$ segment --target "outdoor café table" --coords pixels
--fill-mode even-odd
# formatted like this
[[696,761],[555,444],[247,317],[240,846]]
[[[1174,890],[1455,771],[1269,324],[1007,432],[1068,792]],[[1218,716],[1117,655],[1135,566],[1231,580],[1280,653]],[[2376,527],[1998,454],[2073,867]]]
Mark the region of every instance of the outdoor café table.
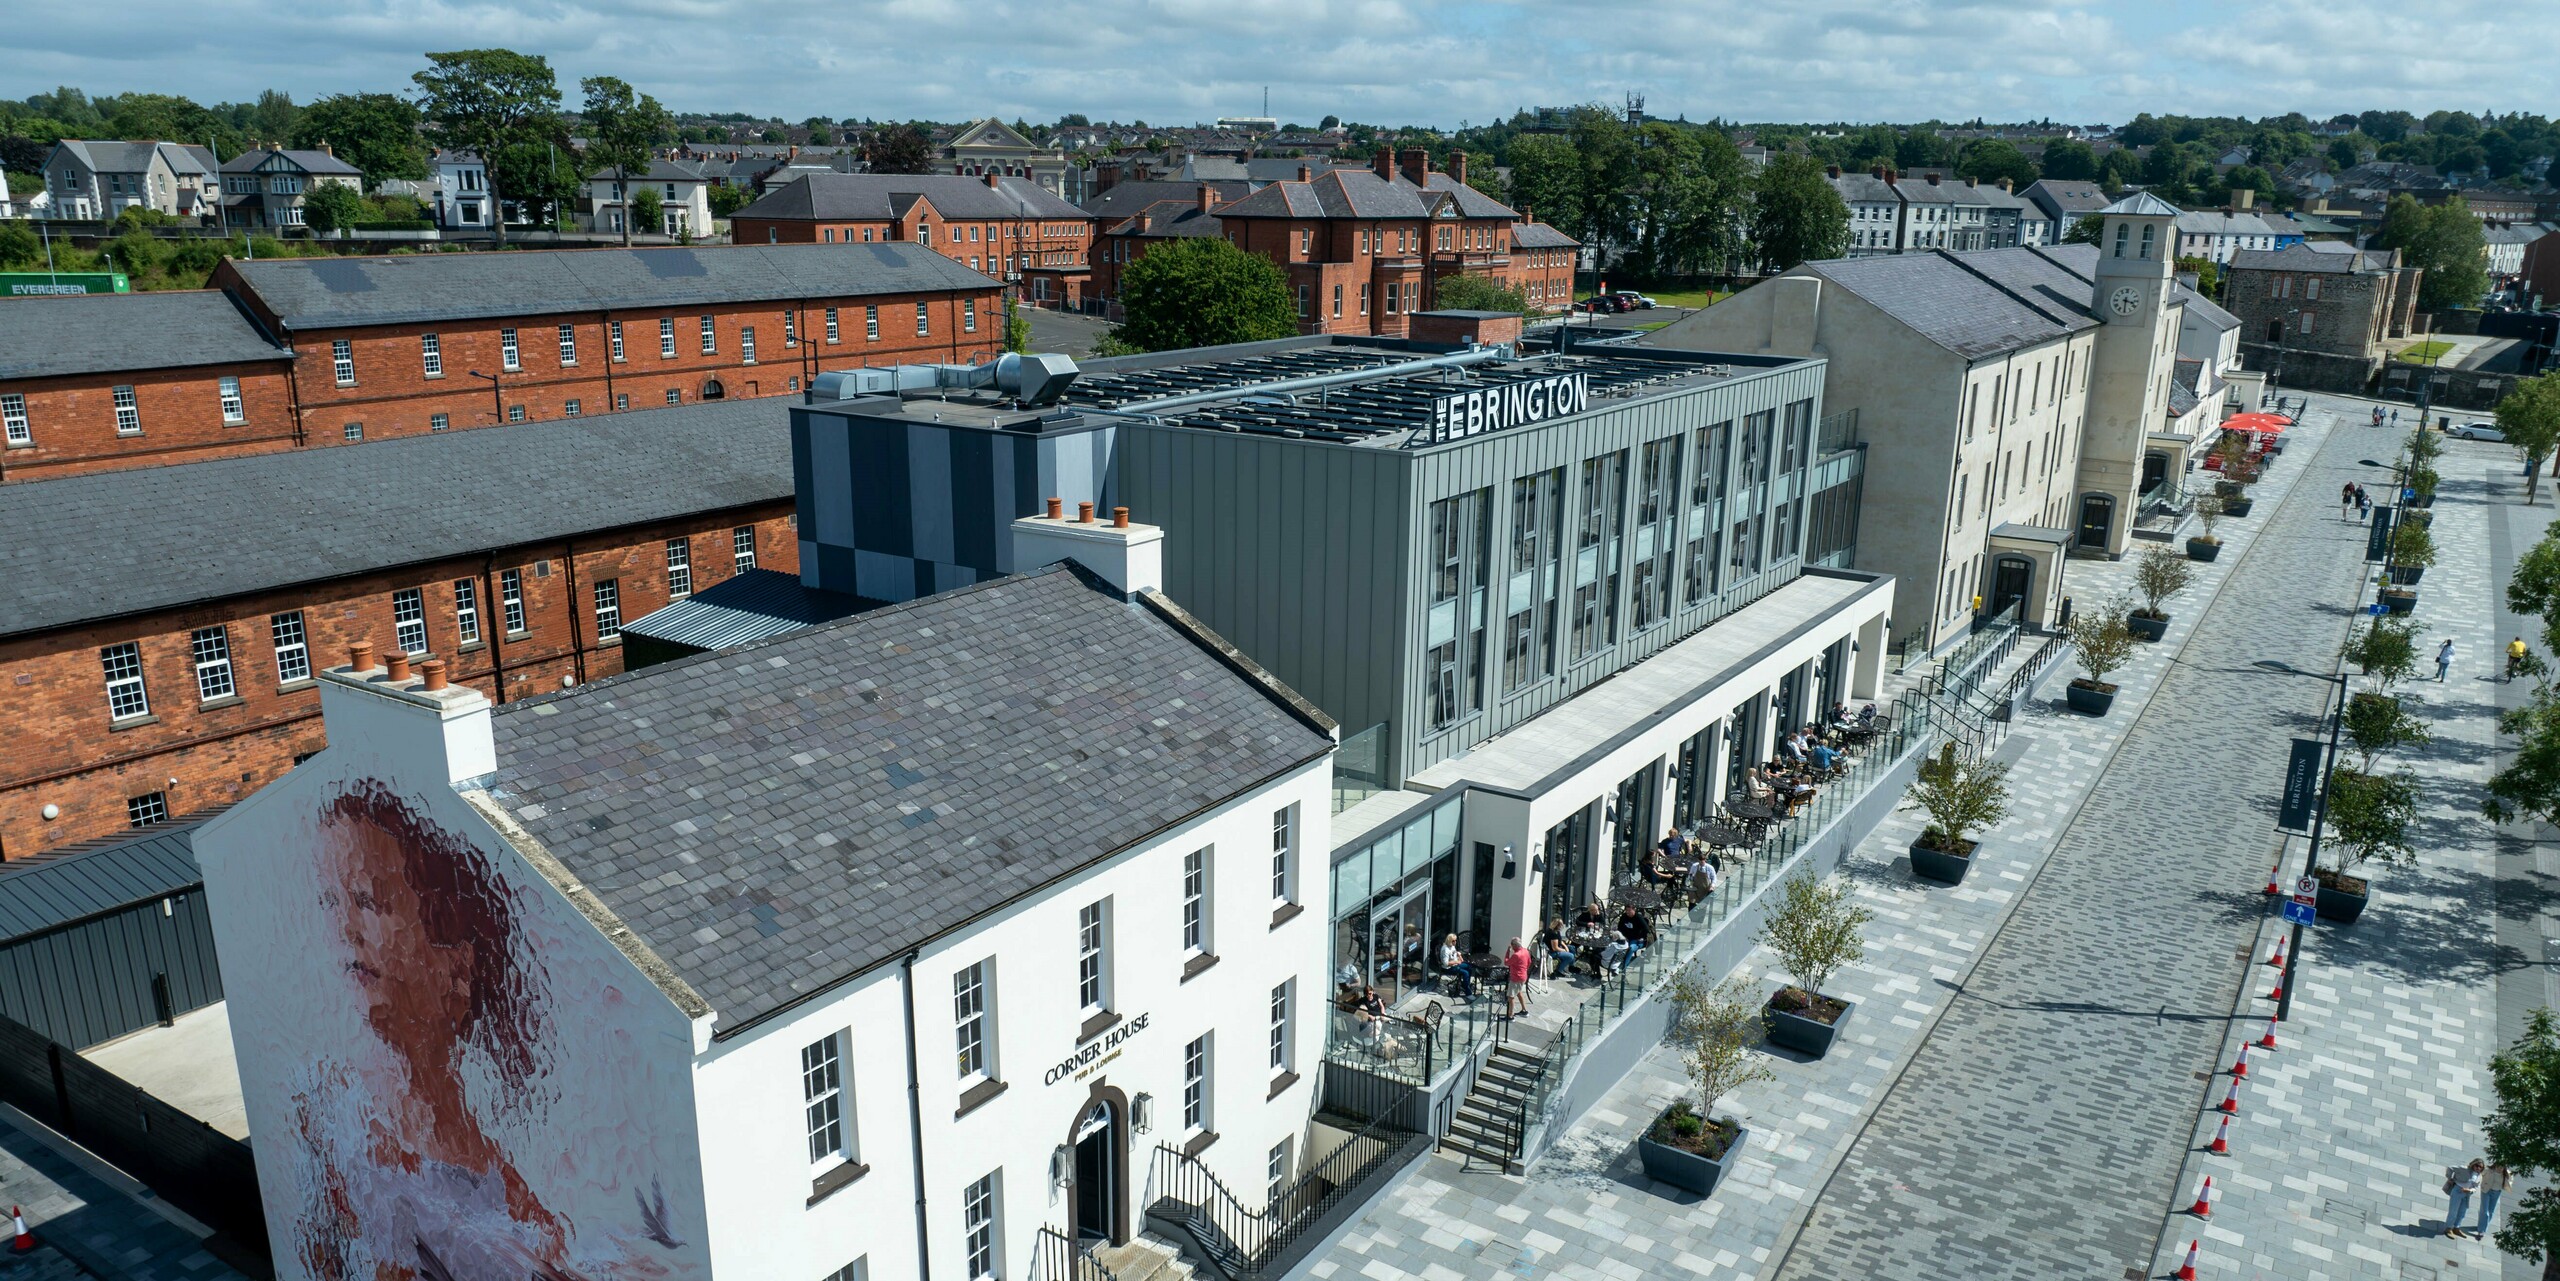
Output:
[[1712,846],[1732,846],[1744,844],[1748,839],[1745,833],[1738,829],[1721,823],[1711,821],[1701,824],[1697,832],[1697,838]]
[[1749,821],[1765,822],[1775,817],[1779,811],[1773,803],[1746,796],[1731,802],[1726,808],[1736,816]]

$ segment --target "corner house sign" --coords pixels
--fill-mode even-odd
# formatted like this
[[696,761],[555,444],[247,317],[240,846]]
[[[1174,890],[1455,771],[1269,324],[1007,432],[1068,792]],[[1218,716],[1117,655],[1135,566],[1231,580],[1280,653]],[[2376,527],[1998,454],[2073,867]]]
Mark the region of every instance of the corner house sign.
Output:
[[1535,423],[1587,410],[1590,398],[1587,373],[1576,372],[1520,381],[1437,398],[1433,403],[1429,426],[1414,439],[1417,444],[1437,444],[1474,435]]
[[1120,1044],[1146,1029],[1149,1015],[1141,1014],[1113,1028],[1099,1038],[1083,1045],[1071,1056],[1046,1070],[1043,1080],[1045,1086],[1070,1078],[1082,1079],[1103,1064],[1116,1057]]

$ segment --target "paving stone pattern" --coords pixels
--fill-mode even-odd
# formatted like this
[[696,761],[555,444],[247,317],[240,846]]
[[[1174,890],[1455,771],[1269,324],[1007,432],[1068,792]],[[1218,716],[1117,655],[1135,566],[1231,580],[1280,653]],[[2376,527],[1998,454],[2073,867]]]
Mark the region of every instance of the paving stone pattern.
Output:
[[0,1281],[62,1281],[84,1275],[103,1281],[244,1281],[243,1276],[204,1250],[198,1238],[82,1168],[20,1128],[0,1119],[0,1206],[19,1205],[42,1246],[31,1263],[11,1271],[5,1253],[0,1253]]
[[[1863,1125],[2027,893],[2040,867],[2195,626],[2195,617],[2247,561],[2261,529],[2304,468],[2288,461],[2263,482],[2257,515],[2223,525],[2226,553],[2202,571],[2163,644],[2140,647],[2111,716],[2096,720],[2062,710],[2059,691],[2073,672],[2066,657],[2016,719],[2011,819],[1989,835],[1965,884],[1950,888],[1915,881],[1905,851],[1920,826],[1915,812],[1899,811],[1861,844],[1842,868],[1859,898],[1878,918],[1867,930],[1868,957],[1831,986],[1859,1004],[1830,1056],[1814,1063],[1774,1050],[1777,1078],[1724,1101],[1751,1129],[1739,1166],[1711,1198],[1701,1199],[1646,1180],[1631,1150],[1635,1136],[1686,1086],[1674,1054],[1657,1048],[1521,1179],[1468,1170],[1445,1153],[1421,1160],[1302,1272],[1312,1277],[1415,1278],[1762,1276],[1768,1272]],[[2072,562],[2068,589],[2085,610],[2124,591],[2132,562]],[[1765,986],[1780,981],[1771,957],[1755,949],[1738,972]],[[2171,1152],[2197,1106],[2190,1090],[2165,1121]],[[1939,1166],[1967,1167],[1973,1146],[1953,1137],[1935,1158]],[[2324,420],[2305,425],[2292,456],[2308,455],[2328,430]],[[2160,1213],[2147,1199],[2150,1216],[2127,1256],[2146,1253]],[[2102,1273],[2039,1268],[2036,1277],[2118,1274],[2121,1264]],[[2035,649],[2031,639],[2007,663],[2012,671]],[[1864,1272],[1816,1270],[1803,1274],[1844,1279]],[[2042,1182],[2045,1173],[2031,1168],[2010,1181]],[[1987,1084],[1966,1072],[1963,1090]]]
[[[2497,1276],[2502,1265],[2489,1243],[2442,1237],[2444,1169],[2481,1154],[2480,1118],[2494,1105],[2485,1064],[2499,1046],[2496,1018],[2497,974],[2537,961],[2501,945],[2490,927],[2495,833],[2478,811],[2493,751],[2503,641],[2497,612],[2514,551],[2530,546],[2554,511],[2524,508],[2509,449],[2447,441],[2433,523],[2440,558],[2421,586],[2421,677],[2403,686],[2434,734],[2433,745],[2388,762],[2419,776],[2423,796],[2414,869],[2374,869],[2374,902],[2355,926],[2318,925],[2309,930],[2292,1009],[2274,1054],[2253,1054],[2227,1156],[2204,1153],[2220,1113],[2197,1119],[2181,1193],[2211,1173],[2219,1194],[2209,1223],[2173,1213],[2150,1265],[2156,1275],[2175,1270],[2192,1241],[2202,1240],[2199,1276],[2302,1279]],[[2218,1059],[2225,1067],[2263,1029],[2269,968],[2257,967]],[[2434,646],[2447,635],[2456,641],[2458,661],[2446,683],[2432,680]],[[2258,956],[2269,956],[2282,924],[2270,918],[2258,938]],[[2492,522],[2513,528],[2493,556]],[[2512,1259],[2506,1269],[2519,1278],[2539,1270]]]

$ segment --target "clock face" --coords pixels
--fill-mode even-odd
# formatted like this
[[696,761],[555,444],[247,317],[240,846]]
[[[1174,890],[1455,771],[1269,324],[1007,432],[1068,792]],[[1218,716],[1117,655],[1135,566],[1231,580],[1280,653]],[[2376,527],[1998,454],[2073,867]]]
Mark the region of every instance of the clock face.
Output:
[[2140,292],[2132,286],[2124,286],[2116,289],[2109,297],[2109,307],[2118,317],[2130,317],[2138,311],[2142,304],[2142,297]]

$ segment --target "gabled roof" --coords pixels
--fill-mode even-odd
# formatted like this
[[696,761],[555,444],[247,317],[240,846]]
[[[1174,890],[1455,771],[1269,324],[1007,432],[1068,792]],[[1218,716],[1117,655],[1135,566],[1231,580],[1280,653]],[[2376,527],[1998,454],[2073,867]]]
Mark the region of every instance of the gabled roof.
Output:
[[2098,211],[2102,214],[2130,216],[2154,216],[2177,217],[2181,211],[2174,206],[2147,191],[2135,191],[2127,194],[2120,199]]
[[211,813],[202,813],[179,822],[156,825],[135,832],[0,862],[0,942],[12,942],[110,912],[202,888],[202,875],[192,853],[192,836]]
[[2066,217],[2100,211],[2109,204],[2102,188],[2094,182],[2071,180],[2041,179],[2026,189],[2025,195],[2031,200],[2041,196],[2040,204],[2048,204]]
[[964,127],[948,145],[953,148],[971,146],[1033,151],[1048,150],[997,119],[991,117],[978,120]]
[[161,142],[157,147],[165,162],[175,171],[182,174],[212,174],[219,172],[219,165],[211,151],[205,146],[173,142]]
[[2036,248],[2015,248],[1960,254],[1947,251],[1828,260],[1804,264],[1799,270],[1816,274],[1878,308],[1920,336],[1965,359],[1970,360],[2057,340],[2099,324],[2088,312],[2089,284],[2065,265],[2068,259],[2052,257]]
[[923,195],[943,217],[956,219],[1083,218],[1085,213],[1027,177],[999,176],[992,187],[985,177],[941,174],[913,175],[812,172],[791,180],[736,212],[732,218],[834,221],[888,220],[894,218],[896,200]]
[[1826,178],[1845,203],[1900,203],[1900,196],[1895,185],[1870,172],[1856,171]]
[[242,152],[222,164],[222,173],[251,173],[270,166],[295,169],[312,175],[361,176],[357,168],[325,152],[314,149],[292,149],[270,150],[259,149]]
[[1251,192],[1250,184],[1240,179],[1183,180],[1152,179],[1141,181],[1122,181],[1082,202],[1083,211],[1099,219],[1126,217],[1139,209],[1164,201],[1195,201],[1200,188],[1206,186],[1217,192],[1222,204],[1240,200]]
[[13,299],[0,306],[0,380],[289,360],[294,353],[270,343],[226,293],[204,290]]
[[2182,286],[2174,295],[2185,304],[2186,315],[2197,318],[2208,327],[2218,331],[2227,331],[2239,328],[2241,323],[2237,317],[2200,293]]
[[62,139],[57,145],[91,171],[101,173],[134,173],[147,171],[160,144],[150,141],[88,140]]
[[707,653],[495,709],[491,798],[714,1007],[721,1035],[817,994],[1331,752],[1331,723],[1157,595],[1126,602],[1071,565],[1054,565],[731,649]]
[[[0,541],[0,635],[15,635],[636,524],[787,499],[795,492],[787,420],[779,401],[735,398],[671,408],[493,427],[370,443],[37,480],[0,486],[0,522],[14,537]],[[205,556],[206,539],[218,530],[223,554]],[[9,304],[10,308],[56,306],[80,299]]]
[[1545,222],[1520,222],[1513,225],[1512,240],[1514,247],[1524,249],[1568,248],[1579,247],[1579,242]]
[[2392,251],[2316,248],[2321,242],[2305,242],[2276,250],[2242,250],[2234,254],[2229,267],[2234,270],[2267,270],[2332,274],[2354,274],[2378,272],[2392,269]]
[[296,330],[632,308],[667,309],[702,305],[831,297],[995,289],[996,282],[923,245],[900,241],[857,245],[763,245],[524,251],[394,256],[234,260],[228,264],[286,328]]
[[[644,172],[631,172],[623,181],[630,182],[679,183],[707,181],[705,175],[697,166],[654,156]],[[588,181],[615,181],[615,171],[609,167],[588,174]]]
[[1103,230],[1106,235],[1160,238],[1216,237],[1223,235],[1223,227],[1217,212],[1200,210],[1195,200],[1164,200],[1156,202],[1110,224]]
[[1273,183],[1219,211],[1226,217],[1417,219],[1430,217],[1442,198],[1454,202],[1460,214],[1470,218],[1518,218],[1514,210],[1445,174],[1430,173],[1421,187],[1400,176],[1387,180],[1368,168],[1344,168],[1320,172],[1304,183],[1293,179]]

